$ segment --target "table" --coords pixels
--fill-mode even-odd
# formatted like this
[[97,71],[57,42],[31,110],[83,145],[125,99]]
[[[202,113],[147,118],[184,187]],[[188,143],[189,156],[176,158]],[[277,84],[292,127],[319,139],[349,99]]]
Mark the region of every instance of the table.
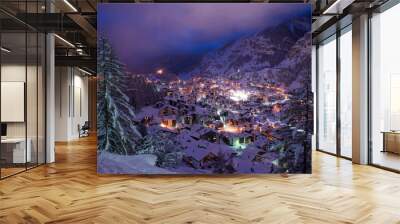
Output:
[[[31,162],[31,156],[32,158],[31,149],[31,143],[32,145],[31,139],[27,139],[23,138],[7,138],[5,139],[1,139],[1,153],[2,159],[5,159],[7,164],[8,163],[19,164],[29,162]],[[26,152],[25,149],[25,144],[28,143],[26,148]]]
[[393,153],[400,154],[400,131],[384,131],[383,134],[383,152],[389,152]]

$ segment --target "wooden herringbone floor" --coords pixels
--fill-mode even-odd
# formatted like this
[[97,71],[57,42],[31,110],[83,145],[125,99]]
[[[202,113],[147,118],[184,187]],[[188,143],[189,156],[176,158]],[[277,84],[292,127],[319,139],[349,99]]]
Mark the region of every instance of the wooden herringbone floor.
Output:
[[57,163],[43,166],[19,175],[0,181],[0,223],[127,223],[210,223],[214,224],[237,223],[370,223],[377,224],[400,223],[400,175],[371,167],[354,165],[347,161],[317,152],[313,154],[313,175],[292,175],[287,178],[277,175],[244,175],[223,177],[209,176],[97,176],[96,171],[96,144],[94,138],[87,138],[81,141],[57,145]]

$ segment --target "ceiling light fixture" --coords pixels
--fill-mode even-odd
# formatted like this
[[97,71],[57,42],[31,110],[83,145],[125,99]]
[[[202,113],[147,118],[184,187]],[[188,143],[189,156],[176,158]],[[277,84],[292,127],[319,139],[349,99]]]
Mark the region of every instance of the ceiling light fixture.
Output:
[[84,53],[83,49],[79,48],[77,48],[76,51],[78,55],[84,55]]
[[78,67],[78,71],[79,70],[85,74],[88,74],[86,75],[92,76],[93,74],[85,70]]
[[74,12],[78,12],[78,10],[67,0],[63,0],[65,4],[67,4]]
[[356,0],[337,0],[327,8],[322,14],[326,15],[331,14],[342,14],[344,9],[346,8],[354,2]]
[[12,51],[6,48],[2,47],[1,46],[1,51],[3,51],[7,53],[10,53]]
[[330,13],[331,10],[335,8],[340,1],[341,0],[337,0],[325,10],[324,11],[322,14],[326,14]]
[[53,35],[62,41],[66,44],[73,48],[75,48],[75,45],[65,39],[60,36],[56,34]]

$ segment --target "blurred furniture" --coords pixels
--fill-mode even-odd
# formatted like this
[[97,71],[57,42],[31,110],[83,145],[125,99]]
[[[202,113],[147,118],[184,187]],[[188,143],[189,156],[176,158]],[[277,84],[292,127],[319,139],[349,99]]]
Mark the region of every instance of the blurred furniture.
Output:
[[[31,139],[27,139],[23,138],[6,138],[1,140],[1,148],[2,152],[1,153],[2,161],[7,164],[24,164],[27,162],[31,162],[31,143],[32,145]],[[27,147],[24,146],[27,144]]]
[[85,121],[84,126],[83,124],[80,128],[80,125],[78,125],[79,137],[79,138],[84,137],[85,137],[89,136],[89,132],[90,126],[89,121]]
[[385,131],[387,132],[382,132],[383,134],[383,151],[381,152],[389,152],[393,153],[400,154],[400,131]]
[[5,139],[7,135],[7,124],[5,123],[1,123],[1,139]]

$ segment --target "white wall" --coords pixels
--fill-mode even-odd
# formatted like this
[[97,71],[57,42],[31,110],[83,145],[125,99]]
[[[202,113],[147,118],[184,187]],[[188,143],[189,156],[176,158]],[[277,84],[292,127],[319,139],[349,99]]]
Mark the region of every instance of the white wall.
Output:
[[1,67],[1,77],[2,81],[18,81],[25,82],[25,74],[26,76],[25,68],[26,70],[25,64],[21,65],[15,64],[3,64]]
[[55,87],[56,85],[55,98],[55,141],[67,141],[79,138],[78,125],[83,125],[85,121],[88,121],[88,78],[81,72],[78,69],[70,67],[56,67],[56,80]]
[[[74,77],[73,84],[71,90],[73,90],[71,98],[73,102],[71,100],[71,107],[72,105],[71,112],[71,134],[72,138],[79,138],[78,125],[83,125],[88,119],[88,78],[82,75],[78,70],[74,70]],[[79,72],[77,75],[77,71]]]
[[55,130],[55,141],[64,141],[68,140],[69,127],[68,123],[69,113],[68,109],[69,107],[68,100],[69,102],[69,87],[70,81],[69,69],[66,67],[56,67],[55,72]]

